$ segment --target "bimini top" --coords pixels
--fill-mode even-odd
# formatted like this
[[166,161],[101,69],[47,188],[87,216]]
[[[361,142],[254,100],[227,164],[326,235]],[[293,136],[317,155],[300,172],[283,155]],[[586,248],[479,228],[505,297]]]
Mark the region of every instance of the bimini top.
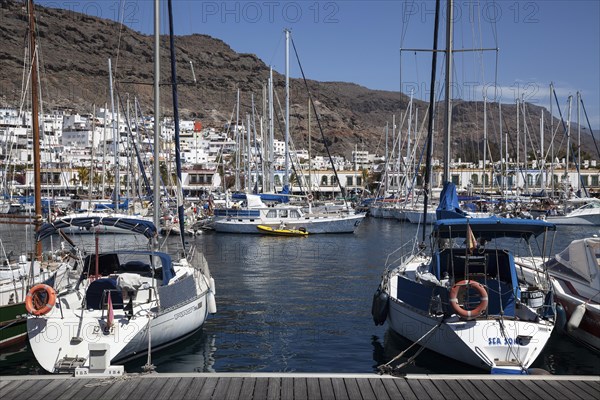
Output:
[[142,234],[149,239],[157,236],[157,229],[152,221],[135,218],[108,216],[92,216],[70,217],[62,218],[50,223],[46,223],[42,225],[36,235],[36,240],[40,241],[58,232],[59,229],[70,227],[81,227],[88,230],[92,230],[97,226],[111,226],[135,233]]
[[446,219],[440,220],[435,223],[433,235],[440,238],[447,238],[466,237],[468,225],[475,236],[489,240],[500,237],[521,238],[528,239],[532,236],[537,236],[548,231],[555,231],[556,227],[554,224],[540,220],[517,219],[500,218],[494,216],[486,218],[464,218]]

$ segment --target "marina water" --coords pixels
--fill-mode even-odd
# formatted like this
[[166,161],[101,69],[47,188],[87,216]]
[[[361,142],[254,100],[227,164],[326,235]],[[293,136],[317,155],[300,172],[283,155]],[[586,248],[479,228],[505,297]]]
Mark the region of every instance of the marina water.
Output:
[[[370,314],[372,296],[380,280],[388,255],[414,237],[417,231],[416,225],[389,220],[366,218],[354,234],[328,235],[314,235],[302,238],[206,233],[186,239],[204,252],[216,282],[217,314],[210,317],[201,331],[165,350],[153,353],[151,360],[158,372],[290,372],[370,373],[408,347],[412,343],[386,329],[387,325],[375,327]],[[600,374],[600,356],[555,331],[549,344],[533,366],[556,374]],[[403,368],[403,373],[485,373],[425,350],[416,359],[414,364]],[[0,357],[0,375],[29,374],[43,373],[26,344],[3,351]],[[563,250],[571,240],[598,234],[598,227],[560,226],[554,243],[554,253]],[[0,239],[6,252],[22,253],[26,235],[25,227],[0,226]],[[136,241],[132,236],[114,235],[110,238],[116,246],[143,246],[144,240]],[[144,356],[125,364],[126,372],[139,372],[148,359]],[[173,256],[177,255],[179,238],[167,238],[165,245]],[[78,240],[91,243],[92,235],[82,236]]]

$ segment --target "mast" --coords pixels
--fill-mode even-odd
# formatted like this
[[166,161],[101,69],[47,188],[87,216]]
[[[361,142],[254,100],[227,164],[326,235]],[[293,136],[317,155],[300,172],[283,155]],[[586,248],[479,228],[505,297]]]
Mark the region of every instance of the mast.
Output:
[[176,164],[177,186],[177,190],[176,194],[180,236],[184,253],[185,255],[185,241],[184,236],[185,232],[184,219],[184,212],[181,163],[180,138],[179,116],[178,109],[177,71],[176,70],[176,58],[174,42],[173,16],[172,5],[172,0],[168,0],[169,28],[170,51],[171,65],[171,80],[172,92],[173,112],[175,135],[175,150]]
[[285,168],[284,183],[284,190],[289,184],[289,151],[288,147],[289,141],[289,35],[290,31],[288,29],[284,29],[286,42],[285,49],[286,49],[285,58],[285,140],[285,159],[284,164]]
[[160,152],[159,148],[160,138],[160,88],[159,84],[160,78],[160,21],[160,7],[159,0],[154,0],[154,165],[153,212],[153,221],[158,230],[160,219],[160,169],[159,162]]
[[540,174],[541,178],[540,180],[541,190],[545,190],[546,186],[546,177],[547,175],[545,169],[545,165],[544,142],[544,109],[542,108],[540,123],[540,155],[541,153],[540,162]]
[[446,76],[445,91],[445,109],[446,107],[445,121],[446,129],[444,141],[444,182],[450,181],[450,143],[451,133],[452,103],[451,99],[452,93],[452,61],[453,39],[453,0],[448,0],[447,7],[446,38],[446,67],[445,72]]
[[112,69],[111,60],[109,57],[108,61],[109,77],[109,81],[111,104],[111,117],[113,133],[113,148],[115,160],[115,178],[114,209],[117,213],[119,209],[120,187],[120,176],[119,172],[120,167],[119,162],[119,142],[118,121],[119,120],[115,121],[115,111],[113,90]]
[[[37,62],[37,53],[35,31],[35,21],[33,0],[29,0],[30,59],[31,67],[32,112],[33,155],[34,171],[34,192],[35,202],[34,206],[35,218],[35,231],[38,232],[40,228],[42,220],[41,182],[41,167],[40,144],[39,119],[38,77]],[[36,247],[35,254],[37,259],[41,261],[42,251],[41,242],[36,240]]]
[[487,158],[487,148],[488,144],[487,131],[487,96],[484,95],[483,101],[484,101],[483,127],[484,131],[484,139],[483,160],[483,164],[482,187],[482,195],[485,195],[486,180],[487,174],[486,168]]
[[580,175],[581,161],[581,121],[580,108],[581,96],[579,90],[576,94],[577,108],[577,133],[578,137],[577,158],[577,164],[578,178],[577,191],[579,197],[581,194],[581,179]]
[[234,132],[236,140],[236,145],[237,149],[236,154],[236,161],[235,184],[235,191],[240,191],[240,174],[241,144],[240,135],[238,127],[239,123],[239,118],[240,96],[240,91],[238,87],[237,91],[236,114],[236,118]]
[[426,161],[424,183],[423,181],[424,197],[424,209],[422,235],[422,245],[424,246],[426,238],[427,215],[429,192],[429,182],[431,178],[431,161],[433,149],[433,128],[434,118],[435,96],[435,86],[437,58],[438,34],[439,26],[440,0],[436,0],[436,6],[434,28],[432,63],[430,85],[429,113],[428,116],[428,127]]
[[274,171],[273,169],[274,165],[274,119],[273,84],[273,70],[270,66],[269,77],[268,110],[269,126],[268,131],[269,129],[268,136],[269,136],[268,143],[269,152],[268,161],[269,168],[268,169],[269,190],[275,192]]

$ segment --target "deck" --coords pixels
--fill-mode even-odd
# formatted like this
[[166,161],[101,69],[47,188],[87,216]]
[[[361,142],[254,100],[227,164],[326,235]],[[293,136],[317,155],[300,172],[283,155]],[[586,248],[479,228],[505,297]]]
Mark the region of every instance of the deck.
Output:
[[4,400],[15,399],[42,400],[66,399],[143,400],[166,399],[213,399],[217,400],[252,399],[274,399],[299,400],[330,399],[425,400],[429,399],[480,400],[537,399],[552,400],[600,399],[600,376],[566,376],[544,375],[522,377],[479,375],[408,375],[404,377],[379,376],[372,374],[220,373],[177,374],[167,373],[155,374],[128,374],[120,377],[98,378],[75,378],[68,376],[0,376],[0,397]]

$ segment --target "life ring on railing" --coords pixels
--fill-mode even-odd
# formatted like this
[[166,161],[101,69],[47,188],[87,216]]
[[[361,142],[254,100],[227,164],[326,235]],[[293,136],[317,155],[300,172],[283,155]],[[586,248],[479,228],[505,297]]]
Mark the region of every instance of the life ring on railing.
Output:
[[[488,295],[484,286],[479,282],[471,280],[462,280],[453,286],[450,292],[449,300],[454,311],[461,317],[468,319],[472,319],[477,317],[483,313],[483,311],[487,309],[488,303]],[[477,290],[480,296],[480,302],[476,308],[472,310],[467,310],[460,306],[458,302],[458,293],[462,287],[471,287]]]
[[308,194],[307,199],[309,202],[313,201],[313,197],[314,198],[312,194]]
[[56,293],[51,286],[44,284],[37,284],[28,291],[25,302],[25,307],[28,313],[37,316],[45,315],[50,311],[55,304],[56,300]]

